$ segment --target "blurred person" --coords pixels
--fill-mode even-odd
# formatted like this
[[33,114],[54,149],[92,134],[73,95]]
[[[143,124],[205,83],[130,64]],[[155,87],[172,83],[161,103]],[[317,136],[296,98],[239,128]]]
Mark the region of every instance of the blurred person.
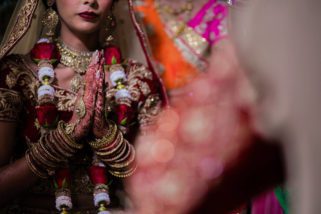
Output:
[[272,139],[267,139],[265,135],[256,124],[257,109],[257,95],[240,64],[233,41],[225,39],[221,41],[222,46],[217,46],[210,57],[209,72],[201,74],[185,87],[185,92],[180,98],[175,100],[174,107],[164,112],[160,117],[154,131],[145,136],[141,136],[137,143],[138,165],[137,173],[129,180],[129,188],[138,213],[242,213],[243,210],[233,211],[237,207],[241,206],[260,194],[270,190],[264,199],[272,199],[267,209],[261,212],[252,209],[253,213],[280,213],[287,212],[280,205],[272,190],[277,185],[284,183],[285,179],[285,174],[282,150],[279,144]]
[[173,100],[184,93],[184,87],[200,74],[207,71],[209,60],[209,56],[214,52],[216,47],[222,45],[221,41],[228,36],[227,29],[228,5],[225,1],[213,0],[182,0],[177,1],[161,0],[137,0],[135,3],[135,9],[145,28],[149,39],[152,54],[155,64],[159,71],[170,96]]
[[[148,126],[166,102],[166,97],[158,77],[154,72],[147,55],[142,32],[133,15],[131,1],[95,0],[58,0],[54,1],[29,0],[19,1],[8,27],[0,51],[0,167],[0,201],[1,213],[106,213],[124,209],[126,196],[122,188],[122,180],[135,172],[135,148],[131,143],[138,129]],[[112,44],[110,39],[113,32],[122,49]],[[116,20],[120,25],[114,30]],[[135,61],[131,57],[139,59],[142,63]]]
[[[218,185],[213,185],[213,192],[209,191],[209,196],[198,207],[197,211],[202,213],[207,209],[218,212],[225,212],[236,204],[247,203],[252,197],[270,189],[270,192],[266,193],[253,201],[252,213],[287,213],[287,207],[284,201],[283,189],[278,188],[273,192],[274,185],[282,183],[285,179],[281,148],[276,144],[266,143],[266,140],[259,140],[252,138],[258,131],[252,121],[256,117],[255,112],[256,108],[255,91],[248,82],[247,77],[237,59],[233,43],[226,33],[229,25],[227,17],[228,11],[227,5],[219,1],[198,1],[198,5],[193,1],[164,1],[137,1],[138,9],[149,33],[152,49],[154,46],[154,57],[163,67],[164,71],[163,78],[167,87],[170,91],[171,102],[177,109],[180,120],[177,126],[173,128],[176,134],[172,136],[167,133],[156,134],[153,139],[144,141],[156,141],[157,136],[161,139],[165,138],[166,143],[175,150],[174,155],[165,163],[164,175],[159,176],[147,185],[142,174],[140,178],[143,185],[149,186],[146,191],[149,200],[140,198],[143,204],[150,204],[150,209],[155,212],[166,208],[170,209],[170,203],[153,188],[166,188],[160,184],[166,185],[165,179],[175,188],[168,177],[173,174],[172,179],[184,184],[188,187],[186,191],[196,190],[192,193],[181,200],[179,196],[173,203],[175,208],[173,213],[191,208],[192,200],[197,201],[196,192],[205,194],[206,190],[197,189],[196,184],[209,182],[193,175],[199,170],[197,164],[202,162],[201,154],[206,154],[213,159],[218,158],[220,163],[226,169],[216,178],[223,181]],[[212,118],[216,128],[210,136],[208,143],[205,136],[202,145],[206,148],[206,152],[198,148],[182,149],[200,134],[205,135],[204,130],[212,130],[210,123],[205,123]],[[162,169],[157,160],[151,161],[150,166],[141,169],[147,176]],[[185,139],[184,135],[190,136],[187,131],[181,131],[181,122],[189,126],[194,138]],[[190,111],[199,113],[199,119],[187,120]],[[178,164],[173,163],[186,161],[187,158],[192,167],[185,168]],[[248,136],[239,133],[239,129],[247,130]],[[247,122],[243,121],[243,114],[248,115]],[[145,195],[137,190],[135,196]],[[197,129],[200,133],[194,133],[193,128]],[[208,110],[209,105],[216,110]],[[252,164],[262,162],[256,167]],[[222,154],[231,154],[227,158]],[[153,207],[153,203],[162,205]],[[206,108],[207,113],[200,113]],[[190,204],[183,209],[183,204]],[[223,135],[228,139],[217,137]],[[189,181],[183,179],[182,177],[188,177]],[[150,146],[146,143],[142,148]],[[146,153],[154,153],[147,149]],[[208,73],[202,75],[202,70]],[[133,181],[137,182],[135,174]],[[213,199],[220,205],[215,205]],[[143,166],[148,165],[144,160]],[[234,188],[225,189],[232,185]],[[148,213],[150,210],[142,208]],[[197,101],[200,96],[201,102]],[[194,78],[199,75],[203,77]],[[143,151],[143,156],[147,156]],[[160,122],[159,126],[163,127]]]
[[287,187],[290,197],[290,213],[299,214],[316,214],[321,212],[320,193],[320,154],[321,149],[320,138],[321,105],[320,88],[321,77],[320,73],[321,65],[321,44],[320,39],[321,35],[320,24],[321,16],[320,12],[321,2],[310,0],[305,1],[293,0],[277,1],[247,0],[239,2],[239,7],[235,8],[233,19],[233,33],[243,64],[248,68],[249,76],[256,85],[261,97],[261,107],[257,118],[257,122],[266,136],[279,139],[285,148],[286,162],[288,178]]

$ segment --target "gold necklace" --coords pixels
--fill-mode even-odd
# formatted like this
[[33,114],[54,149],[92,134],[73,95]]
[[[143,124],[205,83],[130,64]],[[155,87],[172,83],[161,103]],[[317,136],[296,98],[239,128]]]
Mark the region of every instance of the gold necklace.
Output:
[[94,52],[83,52],[75,50],[74,50],[66,45],[59,39],[56,42],[56,44],[61,56],[60,63],[75,70],[75,72],[82,75],[85,74],[88,67],[91,61]]

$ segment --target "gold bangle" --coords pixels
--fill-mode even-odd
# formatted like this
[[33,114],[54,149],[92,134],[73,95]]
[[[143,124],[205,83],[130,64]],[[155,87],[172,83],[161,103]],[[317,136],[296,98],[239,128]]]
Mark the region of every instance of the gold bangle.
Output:
[[128,144],[124,143],[123,146],[123,147],[119,153],[120,154],[118,154],[115,156],[111,158],[101,158],[102,161],[108,164],[110,163],[108,162],[112,162],[116,161],[124,155],[127,150],[129,153],[130,149],[128,148]]
[[46,143],[49,144],[50,144],[54,151],[58,152],[61,156],[65,159],[72,157],[73,154],[71,153],[69,153],[63,150],[64,149],[60,147],[62,146],[57,143],[61,142],[57,139],[56,140],[52,134],[50,136],[51,138],[49,142]]
[[28,166],[29,168],[32,172],[32,173],[38,177],[43,178],[41,179],[45,179],[48,178],[47,174],[43,172],[41,172],[41,170],[36,168],[36,166],[32,162],[30,154],[30,152],[28,149],[25,155],[25,158]]
[[132,175],[136,171],[137,167],[136,164],[133,168],[127,171],[122,172],[109,170],[108,172],[112,175],[119,178],[126,178]]
[[43,141],[43,137],[41,137],[39,141],[40,141],[39,144],[41,149],[45,154],[46,155],[52,160],[58,163],[62,161],[54,155],[49,152],[45,146],[42,141]]
[[57,148],[56,150],[56,147],[53,142],[55,142],[52,136],[50,135],[45,135],[44,138],[45,142],[42,145],[47,148],[48,148],[51,153],[55,156],[58,157],[62,162],[65,158],[66,159],[65,155],[61,153]]
[[65,151],[65,153],[71,155],[71,156],[77,151],[69,146],[68,145],[62,135],[60,135],[60,134],[56,129],[56,131],[51,133],[54,138],[56,139],[55,144]]
[[135,150],[132,148],[134,147],[130,147],[132,152],[131,153],[130,159],[127,161],[123,163],[108,164],[110,165],[108,166],[115,169],[121,169],[127,167],[132,163],[135,161],[135,155],[136,157]]
[[132,153],[132,150],[135,148],[129,143],[128,142],[126,139],[126,143],[128,146],[128,152],[125,154],[127,155],[125,155],[121,158],[115,161],[117,163],[121,163],[125,161],[129,158]]
[[83,148],[83,144],[79,144],[77,143],[66,133],[65,128],[65,123],[62,121],[61,120],[58,124],[58,128],[57,128],[59,133],[63,138],[68,145],[74,149],[75,149],[79,150]]
[[118,132],[118,129],[116,123],[110,121],[109,129],[110,131],[104,137],[100,139],[96,139],[96,140],[88,143],[95,149],[100,149],[113,142]]
[[52,170],[56,168],[58,166],[54,163],[53,163],[48,159],[44,157],[42,153],[38,150],[39,144],[39,142],[37,145],[33,146],[33,147],[30,152],[31,154],[37,162],[43,165],[47,168],[51,168],[49,169]]
[[118,132],[118,135],[115,141],[114,141],[115,143],[111,145],[117,144],[114,148],[108,151],[104,151],[107,150],[112,146],[107,147],[109,148],[104,148],[104,150],[102,151],[97,151],[96,153],[97,155],[102,157],[107,156],[108,156],[115,153],[116,151],[120,149],[123,143],[124,142],[122,133],[120,132]]

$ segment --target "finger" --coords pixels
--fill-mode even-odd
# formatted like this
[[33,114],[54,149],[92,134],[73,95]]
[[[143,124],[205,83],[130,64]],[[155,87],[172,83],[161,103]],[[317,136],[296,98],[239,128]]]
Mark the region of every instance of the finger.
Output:
[[104,112],[104,101],[105,103],[104,95],[103,90],[104,92],[104,78],[103,65],[103,61],[101,61],[99,72],[99,78],[97,82],[97,96],[95,108],[94,125],[94,132],[95,134],[99,134],[99,132],[101,132],[105,125],[104,116],[103,118]]
[[89,127],[91,126],[93,119],[95,105],[97,94],[97,75],[96,71],[98,70],[99,66],[99,59],[100,55],[97,51],[94,55],[92,60],[86,72],[85,79],[84,77],[85,82],[85,86],[83,91],[78,95],[79,97],[79,104],[84,106],[80,107],[83,108],[85,112],[83,117],[78,119],[80,119],[80,120],[78,125],[76,126],[75,131],[75,135],[77,136],[81,136],[85,134],[89,131]]

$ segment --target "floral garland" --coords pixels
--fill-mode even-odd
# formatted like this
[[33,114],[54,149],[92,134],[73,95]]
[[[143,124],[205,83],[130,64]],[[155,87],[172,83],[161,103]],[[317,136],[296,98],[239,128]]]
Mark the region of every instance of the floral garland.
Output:
[[[52,84],[56,78],[54,68],[59,62],[61,56],[55,44],[48,39],[42,38],[37,43],[31,51],[31,57],[38,66],[38,79],[42,85],[38,89],[38,104],[36,108],[38,123],[46,130],[55,129],[59,120],[58,111],[55,98],[55,89]],[[127,78],[124,67],[121,64],[122,59],[120,49],[115,46],[109,45],[104,48],[105,70],[109,72],[111,84],[116,89],[115,100],[116,102],[115,111],[117,115],[117,124],[120,126],[126,126],[132,117],[132,111],[131,107],[132,103],[132,99],[127,84]],[[94,185],[93,196],[94,194],[94,204],[98,209],[98,214],[109,214],[106,207],[110,202],[107,183],[106,168],[105,164],[102,162],[94,155],[92,165],[89,169],[89,175],[91,180]],[[54,174],[54,185],[56,189],[56,208],[62,213],[68,213],[68,211],[72,209],[72,203],[70,187],[71,183],[71,175],[69,167],[58,169]]]

